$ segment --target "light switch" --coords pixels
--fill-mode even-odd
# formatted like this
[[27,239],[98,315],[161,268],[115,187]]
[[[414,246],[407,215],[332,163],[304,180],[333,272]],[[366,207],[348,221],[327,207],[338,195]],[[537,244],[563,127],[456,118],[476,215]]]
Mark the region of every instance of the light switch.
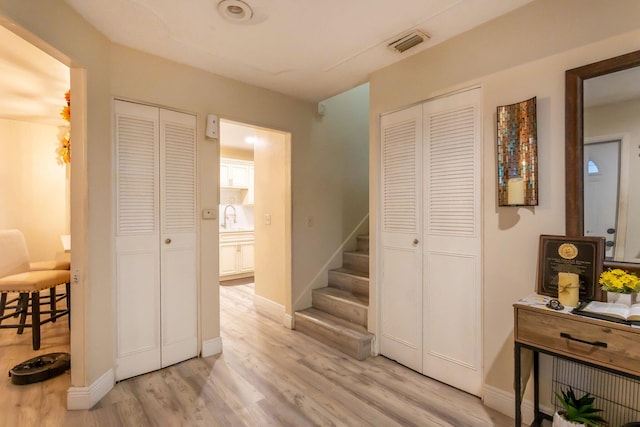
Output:
[[214,209],[206,208],[202,210],[202,218],[211,220],[216,219],[216,210]]
[[271,223],[271,214],[266,214],[265,213],[264,218],[265,225],[270,225]]
[[306,223],[307,227],[313,227],[314,225],[314,217],[312,216],[307,216],[306,219]]

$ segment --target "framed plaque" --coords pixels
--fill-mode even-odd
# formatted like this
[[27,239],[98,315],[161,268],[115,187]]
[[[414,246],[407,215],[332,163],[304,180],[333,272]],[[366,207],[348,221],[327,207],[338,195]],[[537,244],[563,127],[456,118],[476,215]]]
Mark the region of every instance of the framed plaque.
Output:
[[537,293],[557,298],[558,296],[559,273],[570,273],[579,277],[579,297],[581,301],[603,300],[604,295],[598,282],[603,266],[605,242],[605,237],[573,237],[546,235],[541,235],[539,245],[538,273],[537,284]]

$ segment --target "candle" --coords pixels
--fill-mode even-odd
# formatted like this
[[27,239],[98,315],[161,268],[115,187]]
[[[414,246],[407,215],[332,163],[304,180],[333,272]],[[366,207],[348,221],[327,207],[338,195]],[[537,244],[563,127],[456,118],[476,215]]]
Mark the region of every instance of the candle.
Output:
[[579,299],[579,276],[574,273],[558,272],[558,298],[561,304],[567,307],[577,307]]
[[525,192],[524,187],[524,183],[523,178],[517,177],[515,178],[511,178],[508,180],[507,195],[509,205],[524,205],[524,198]]

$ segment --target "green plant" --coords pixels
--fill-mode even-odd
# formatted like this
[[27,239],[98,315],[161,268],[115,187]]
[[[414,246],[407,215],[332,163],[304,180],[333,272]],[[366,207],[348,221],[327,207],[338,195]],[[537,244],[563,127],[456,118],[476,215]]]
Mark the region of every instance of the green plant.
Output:
[[593,427],[597,427],[599,422],[604,422],[604,420],[598,413],[602,411],[602,409],[597,409],[593,407],[594,398],[588,393],[578,399],[576,397],[573,389],[571,387],[566,391],[561,391],[561,395],[556,392],[556,396],[564,408],[564,413],[560,414],[568,421],[582,423],[587,426]]

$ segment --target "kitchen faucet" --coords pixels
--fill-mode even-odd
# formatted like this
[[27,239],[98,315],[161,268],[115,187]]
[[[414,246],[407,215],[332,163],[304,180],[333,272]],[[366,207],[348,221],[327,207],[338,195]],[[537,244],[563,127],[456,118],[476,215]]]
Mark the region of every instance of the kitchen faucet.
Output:
[[222,227],[226,229],[227,227],[227,219],[228,215],[227,211],[230,207],[233,212],[232,215],[233,223],[236,223],[236,211],[234,206],[230,204],[225,206],[223,213],[223,222]]

